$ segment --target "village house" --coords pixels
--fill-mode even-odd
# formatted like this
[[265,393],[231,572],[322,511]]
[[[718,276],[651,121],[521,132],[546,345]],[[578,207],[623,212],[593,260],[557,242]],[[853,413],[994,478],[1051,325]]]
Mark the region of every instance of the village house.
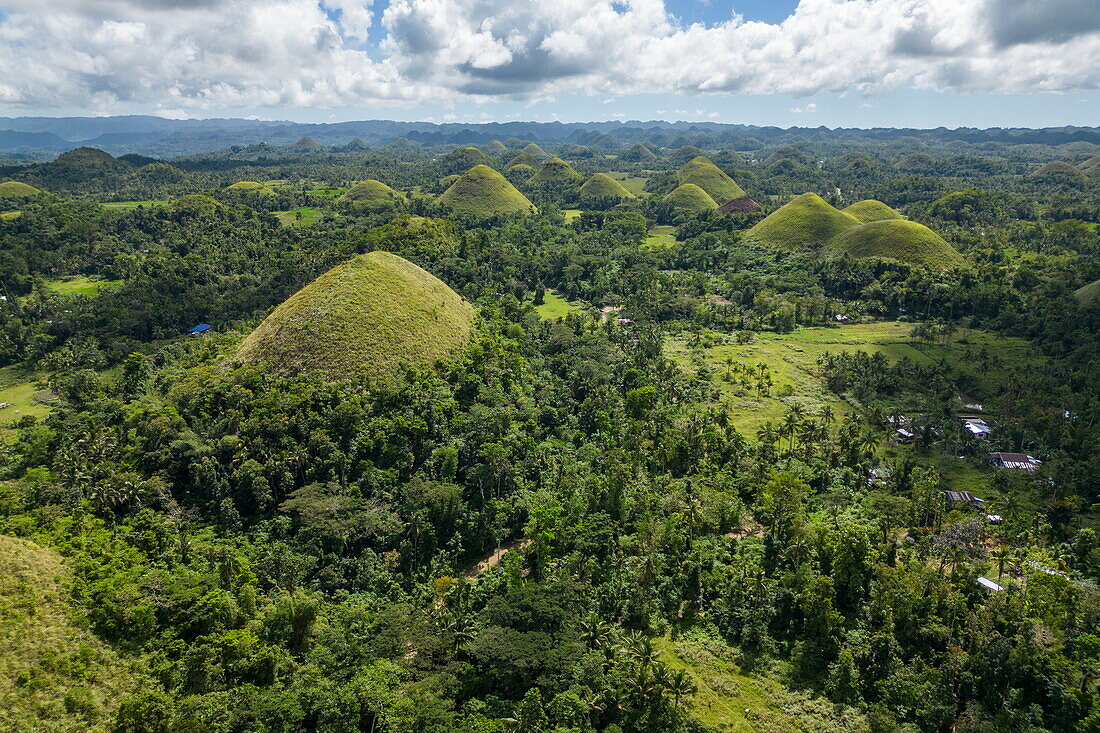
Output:
[[993,464],[1003,469],[1031,473],[1036,472],[1041,466],[1042,462],[1038,459],[1030,455],[1018,453],[998,452],[990,453],[990,458]]
[[958,491],[946,490],[944,492],[947,501],[948,509],[954,509],[956,505],[966,505],[972,508],[980,510],[986,501],[967,491]]
[[963,429],[970,435],[981,440],[989,440],[992,435],[992,429],[983,419],[973,416],[960,416],[958,420],[962,421]]

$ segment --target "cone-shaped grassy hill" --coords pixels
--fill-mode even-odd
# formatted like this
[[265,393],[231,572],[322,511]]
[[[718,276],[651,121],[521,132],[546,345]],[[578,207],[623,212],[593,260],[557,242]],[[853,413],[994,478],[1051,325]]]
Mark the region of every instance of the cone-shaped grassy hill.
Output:
[[493,139],[485,147],[485,151],[489,154],[499,156],[504,154],[507,152],[507,148],[501,141]]
[[537,160],[544,160],[551,157],[546,151],[537,144],[532,142],[523,147],[523,152],[533,157]]
[[684,164],[696,158],[704,155],[704,151],[694,146],[686,145],[679,148],[671,154],[671,160],[676,163]]
[[1088,175],[1092,175],[1100,173],[1100,155],[1094,156],[1086,160],[1080,164],[1079,168]]
[[447,174],[462,173],[477,165],[493,165],[492,159],[481,150],[475,147],[469,146],[458,148],[439,159],[443,172]]
[[620,182],[603,173],[596,173],[587,180],[581,187],[579,192],[582,199],[629,199],[634,197]]
[[1074,292],[1074,297],[1084,305],[1088,305],[1100,303],[1100,280],[1097,280],[1082,287]]
[[1053,161],[1045,164],[1031,174],[1031,178],[1053,180],[1080,181],[1083,179],[1083,173],[1079,168],[1061,161]]
[[319,142],[309,136],[303,136],[292,146],[296,149],[302,150],[319,151],[323,149]]
[[16,181],[5,181],[0,184],[0,197],[21,198],[27,198],[39,195],[44,193],[42,190],[30,185]]
[[745,233],[745,238],[781,249],[815,249],[821,247],[842,231],[861,224],[856,217],[838,210],[816,194],[806,193],[795,198],[756,224]]
[[529,200],[498,172],[484,165],[478,165],[468,171],[445,191],[438,200],[440,204],[456,212],[484,218],[501,214],[522,213],[531,212],[534,208]]
[[253,181],[246,180],[236,182],[226,187],[229,190],[249,192],[253,192],[265,195],[274,193],[273,190],[263,184]]
[[828,249],[857,257],[873,257],[897,260],[914,264],[924,264],[945,268],[962,262],[962,256],[947,242],[929,228],[919,223],[902,219],[889,219],[876,221],[849,228],[841,232],[828,243]]
[[644,145],[639,143],[632,146],[620,155],[621,160],[629,162],[648,162],[656,160],[657,156],[648,148]]
[[360,137],[355,137],[345,145],[345,150],[351,151],[354,150],[364,150],[368,147],[364,141]]
[[356,257],[326,272],[282,303],[241,343],[236,356],[242,363],[262,365],[289,373],[316,372],[336,381],[364,376],[376,379],[390,377],[406,367],[429,367],[439,360],[454,355],[468,342],[474,327],[474,309],[448,286],[423,269],[394,254],[378,251]]
[[693,184],[703,189],[714,201],[722,203],[746,196],[745,191],[731,178],[704,156],[697,156],[684,165],[677,173],[677,179],[682,184]]
[[567,162],[559,158],[555,157],[544,163],[529,183],[535,185],[549,183],[568,183],[578,181],[583,177]]
[[399,193],[387,185],[376,180],[371,179],[357,183],[337,199],[358,208],[376,210],[399,205],[404,202],[404,197]]
[[841,211],[850,214],[862,223],[869,223],[869,222],[904,218],[900,213],[880,201],[872,199],[866,199],[852,204]]
[[537,170],[540,164],[538,159],[531,155],[526,153],[520,153],[510,160],[505,169],[511,169],[517,166],[527,166],[533,170]]
[[53,161],[53,165],[76,166],[104,166],[115,167],[124,166],[125,164],[103,150],[89,147],[80,147],[61,154]]
[[668,194],[662,201],[677,208],[696,213],[718,209],[718,204],[701,187],[691,183],[681,185]]

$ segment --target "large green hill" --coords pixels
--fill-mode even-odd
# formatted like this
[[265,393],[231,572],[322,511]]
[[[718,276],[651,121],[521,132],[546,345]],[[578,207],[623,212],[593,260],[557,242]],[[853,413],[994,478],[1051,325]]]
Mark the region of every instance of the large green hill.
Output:
[[501,141],[494,139],[488,143],[485,147],[486,152],[492,155],[499,156],[504,154],[507,152],[507,148]]
[[582,177],[569,163],[555,156],[543,164],[535,175],[531,178],[530,183],[534,185],[549,183],[569,183],[579,181]]
[[697,156],[684,165],[677,173],[677,180],[682,184],[693,184],[703,189],[715,202],[722,203],[745,196],[745,191],[731,178],[704,156]]
[[781,249],[818,249],[842,231],[861,223],[856,217],[838,210],[815,193],[805,193],[795,198],[759,222],[745,233],[745,238]]
[[1040,167],[1031,174],[1031,177],[1039,180],[1073,182],[1080,183],[1084,177],[1084,173],[1078,168],[1062,161],[1053,161],[1045,164]]
[[272,189],[258,182],[247,180],[236,182],[226,187],[228,190],[248,192],[253,192],[262,195],[269,195],[275,193]]
[[506,165],[506,169],[510,169],[519,166],[526,166],[536,171],[540,165],[539,160],[530,154],[521,152],[511,159]]
[[619,156],[621,160],[631,162],[650,162],[656,160],[657,156],[648,148],[644,145],[639,143],[630,147]]
[[501,214],[524,213],[532,211],[534,207],[529,200],[498,172],[484,165],[478,165],[468,171],[450,186],[438,199],[440,204],[454,211],[479,217],[489,217]]
[[456,149],[439,160],[443,174],[460,174],[477,165],[492,165],[493,161],[486,153],[475,147],[468,146]]
[[686,211],[697,213],[717,209],[718,205],[710,195],[697,185],[690,183],[681,185],[668,194],[662,201],[667,204]]
[[944,239],[927,227],[919,223],[902,219],[889,219],[876,221],[849,228],[841,232],[827,244],[829,249],[856,257],[873,257],[897,260],[914,264],[924,264],[945,268],[962,262],[962,256]]
[[524,147],[522,152],[523,152],[533,157],[539,161],[548,159],[550,156],[542,147],[532,141]]
[[399,193],[387,185],[376,180],[371,179],[357,183],[337,199],[341,202],[349,204],[353,207],[372,210],[398,206],[404,203],[404,197]]
[[581,187],[579,192],[582,199],[628,199],[634,197],[620,182],[603,173],[597,173],[592,176]]
[[39,195],[45,192],[31,185],[16,181],[5,181],[0,184],[0,197],[19,198],[27,198]]
[[874,199],[867,199],[852,204],[841,211],[851,215],[863,223],[885,220],[904,218],[901,214],[886,204]]
[[316,372],[334,381],[365,376],[376,379],[392,376],[406,367],[429,367],[439,360],[452,356],[468,342],[474,327],[474,309],[449,287],[429,273],[395,254],[379,251],[357,257],[326,272],[276,308],[240,345],[236,357],[246,364],[260,364],[289,373]]

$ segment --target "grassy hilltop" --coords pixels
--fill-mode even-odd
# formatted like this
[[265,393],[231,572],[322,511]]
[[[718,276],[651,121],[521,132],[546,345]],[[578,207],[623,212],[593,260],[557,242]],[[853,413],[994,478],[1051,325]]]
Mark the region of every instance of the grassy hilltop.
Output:
[[559,158],[554,157],[544,163],[529,183],[536,185],[543,183],[568,183],[581,180],[581,176],[569,163]]
[[671,192],[664,198],[664,202],[680,209],[692,212],[702,212],[717,209],[718,205],[708,193],[696,184],[688,183],[679,186]]
[[621,199],[635,198],[621,183],[603,173],[596,173],[583,184],[580,189],[580,195],[582,199],[616,198]]
[[45,192],[35,187],[18,181],[5,181],[0,184],[0,197],[21,198],[27,198],[39,195]]
[[818,250],[847,254],[854,257],[871,257],[888,258],[911,263],[947,267],[963,261],[960,254],[939,235],[921,224],[903,219],[896,211],[879,201],[869,200],[857,202],[841,212],[816,194],[806,193],[795,198],[748,230],[745,235],[747,239],[782,249]]
[[404,197],[399,193],[387,185],[376,180],[371,179],[357,183],[337,200],[360,208],[369,209],[379,209],[397,205],[403,202]]
[[1096,280],[1080,288],[1074,292],[1074,297],[1080,302],[1085,305],[1094,304],[1100,301],[1100,280]]
[[498,172],[484,165],[478,165],[468,171],[450,186],[438,199],[440,204],[456,212],[481,217],[489,217],[500,214],[521,213],[529,212],[534,208],[529,200]]
[[349,379],[359,377],[383,378],[394,375],[404,367],[429,367],[438,360],[453,355],[467,343],[474,328],[474,309],[453,290],[429,273],[395,254],[378,251],[354,258],[326,272],[275,309],[241,344],[236,356],[245,363],[266,365],[285,372],[318,372],[331,379]]
[[693,184],[704,190],[718,204],[746,196],[745,191],[731,178],[706,157],[702,156],[697,156],[681,167],[677,174],[677,180],[682,184]]

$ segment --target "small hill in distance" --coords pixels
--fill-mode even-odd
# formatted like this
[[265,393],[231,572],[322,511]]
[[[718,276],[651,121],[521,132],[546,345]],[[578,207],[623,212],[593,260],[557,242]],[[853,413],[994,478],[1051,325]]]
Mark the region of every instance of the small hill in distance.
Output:
[[360,137],[355,137],[344,146],[344,151],[357,151],[366,150],[368,147],[364,141]]
[[747,196],[743,196],[729,201],[719,207],[718,212],[724,214],[735,214],[758,213],[762,211],[760,204],[753,199]]
[[1090,158],[1081,163],[1079,167],[1086,175],[1091,175],[1100,174],[1100,155],[1097,155]]
[[621,160],[629,162],[639,162],[641,163],[654,161],[658,158],[651,150],[641,143],[639,143],[630,147],[619,156]]
[[927,227],[917,222],[901,219],[888,219],[874,221],[847,229],[836,236],[827,245],[829,249],[858,258],[873,257],[884,259],[893,259],[912,264],[924,264],[942,268],[947,268],[961,263],[964,259],[948,242]]
[[1052,161],[1043,165],[1031,174],[1031,178],[1053,181],[1079,182],[1083,181],[1084,175],[1080,169],[1067,163],[1060,161]]
[[539,160],[527,153],[520,153],[511,159],[506,166],[506,169],[511,169],[520,166],[525,166],[531,168],[532,171],[537,170],[540,164]]
[[263,366],[287,373],[316,373],[332,381],[358,378],[385,379],[396,375],[406,368],[430,368],[439,360],[454,356],[468,343],[474,329],[475,309],[444,283],[412,263],[389,252],[377,251],[356,257],[328,271],[280,304],[240,345],[236,358],[243,363]]
[[105,151],[89,147],[81,147],[61,154],[53,161],[52,165],[59,166],[82,167],[96,166],[119,167],[126,167],[126,163],[115,158]]
[[405,199],[402,195],[387,185],[376,180],[370,179],[356,184],[338,198],[339,202],[350,205],[355,208],[366,210],[381,210],[402,205]]
[[439,160],[441,171],[445,174],[460,174],[475,166],[480,165],[492,166],[493,162],[491,158],[478,148],[471,146],[458,148],[444,156]]
[[500,141],[494,139],[485,146],[485,152],[491,155],[498,156],[506,154],[508,150],[506,146]]
[[466,172],[439,197],[438,202],[447,208],[458,213],[470,215],[480,218],[486,218],[503,214],[529,213],[533,211],[534,207],[529,200],[498,172],[485,165],[478,165]]
[[805,193],[795,198],[759,222],[745,233],[744,238],[781,249],[793,250],[804,249],[818,249],[842,231],[862,223],[856,217],[838,210],[815,193]]
[[894,219],[905,219],[901,214],[884,203],[873,199],[868,199],[854,203],[843,209],[841,211],[854,217],[862,223]]
[[587,180],[581,187],[579,193],[581,198],[586,200],[605,199],[616,199],[621,200],[634,198],[634,196],[618,181],[603,173],[596,173]]
[[677,180],[682,184],[693,184],[704,190],[714,201],[723,203],[746,196],[745,192],[736,182],[704,156],[697,156],[681,167],[677,174]]
[[697,185],[690,183],[681,185],[664,197],[663,202],[678,209],[693,213],[699,213],[717,209],[718,205],[710,195]]
[[683,164],[688,162],[696,158],[704,156],[704,151],[694,146],[689,145],[685,145],[673,152],[670,157],[674,163]]
[[309,136],[303,136],[292,146],[294,149],[306,151],[320,151],[324,148],[315,139]]
[[1078,301],[1084,305],[1092,305],[1100,303],[1100,280],[1096,280],[1080,288],[1074,292],[1074,296]]
[[0,183],[0,197],[17,198],[28,198],[40,195],[45,192],[40,189],[35,187],[18,181],[5,181]]
[[539,161],[545,160],[551,157],[546,151],[537,144],[533,142],[530,142],[524,147],[522,152],[527,154]]
[[253,181],[246,180],[233,183],[225,188],[229,190],[248,192],[253,192],[265,195],[275,193],[272,189],[260,183]]
[[582,177],[569,163],[555,156],[544,163],[530,181],[532,185],[555,183],[568,183],[579,181]]

